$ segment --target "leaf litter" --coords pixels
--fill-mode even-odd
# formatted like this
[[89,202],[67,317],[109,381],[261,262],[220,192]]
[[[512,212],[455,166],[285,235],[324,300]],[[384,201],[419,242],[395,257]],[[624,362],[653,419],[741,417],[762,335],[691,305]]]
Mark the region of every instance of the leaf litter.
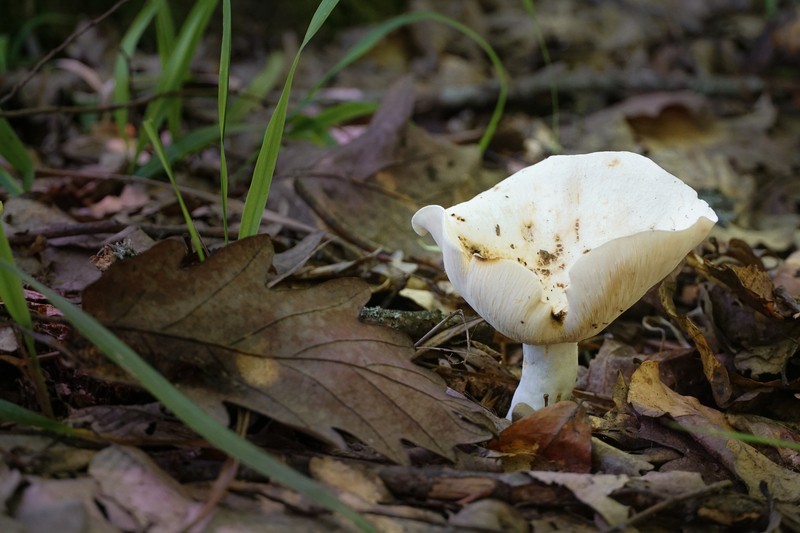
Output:
[[[238,241],[220,250],[205,263],[181,268],[185,255],[182,241],[165,240],[137,257],[115,264],[101,279],[84,291],[83,306],[194,400],[219,412],[215,403],[227,402],[243,406],[344,448],[345,442],[338,430],[348,433],[395,461],[407,462],[403,439],[453,459],[453,445],[483,441],[491,434],[492,423],[473,403],[446,395],[445,384],[434,374],[411,363],[413,349],[410,340],[392,329],[359,323],[357,314],[369,297],[368,286],[360,280],[342,278],[304,289],[266,289],[266,278],[274,255],[267,235]],[[104,356],[92,361],[83,362],[103,374]],[[106,363],[105,376],[120,372]],[[366,405],[375,411],[364,412]]]
[[[150,245],[182,233],[172,195],[123,175],[127,146],[110,123],[21,118],[43,167],[27,198],[1,197],[18,264],[89,309],[210,412],[224,421],[239,407],[259,413],[247,437],[326,485],[381,529],[440,531],[462,528],[511,531],[682,530],[799,530],[798,439],[799,237],[796,87],[781,69],[797,61],[797,6],[780,5],[774,15],[734,2],[703,3],[676,0],[641,9],[567,1],[537,2],[535,22],[518,4],[494,7],[472,1],[453,6],[422,0],[414,8],[446,11],[488,38],[513,74],[512,104],[484,158],[469,142],[479,136],[497,92],[479,48],[456,32],[430,23],[391,37],[337,77],[328,104],[345,94],[382,101],[369,124],[357,120],[325,133],[340,143],[316,147],[290,139],[283,149],[267,215],[272,238],[260,237],[225,247],[198,266],[178,239]],[[419,205],[463,201],[512,172],[555,152],[585,152],[602,149],[642,151],[701,191],[723,221],[676,275],[597,337],[581,343],[584,368],[574,402],[554,405],[507,427],[478,406],[503,414],[513,388],[520,349],[475,320],[441,273],[438,251],[428,249],[409,229],[408,220]],[[215,501],[210,483],[224,459],[127,382],[127,377],[75,339],[39,299],[31,296],[46,371],[66,422],[94,431],[103,442],[129,443],[98,449],[2,423],[1,529],[62,530],[173,530],[190,525],[204,502]],[[305,497],[241,469],[208,520],[192,527],[321,531],[348,529]],[[89,71],[88,79],[109,79],[105,61],[87,43],[67,53],[87,63],[38,75],[9,107],[31,108],[86,97],[76,73]],[[192,213],[212,249],[222,240],[215,184],[220,165],[216,150],[207,148],[175,165],[183,187],[193,190]],[[35,408],[29,387],[17,378],[18,332],[3,323],[3,399]],[[357,37],[347,29],[303,59],[296,84],[308,87]],[[415,349],[422,309],[445,310],[424,318],[432,326],[459,308],[467,316]],[[237,132],[228,164],[244,166],[260,139]],[[207,100],[186,98],[186,127],[206,126]],[[158,62],[137,53],[132,64],[149,76]],[[250,120],[263,126],[270,109],[253,103]],[[535,39],[539,29],[553,56],[547,66]],[[102,277],[88,259],[92,254],[113,264]],[[552,98],[553,78],[563,107],[556,122]],[[370,326],[356,318],[368,303]],[[114,231],[99,231],[96,222],[114,222]],[[256,60],[233,76],[264,67]],[[752,443],[732,430],[765,438]],[[196,64],[217,65],[211,55]]]

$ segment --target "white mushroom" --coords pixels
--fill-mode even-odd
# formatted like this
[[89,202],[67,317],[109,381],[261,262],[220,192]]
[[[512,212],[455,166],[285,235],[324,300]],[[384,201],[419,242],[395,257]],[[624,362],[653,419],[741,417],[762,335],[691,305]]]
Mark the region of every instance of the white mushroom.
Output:
[[522,376],[507,417],[522,402],[534,409],[571,397],[577,373],[577,343],[601,331],[676,267],[688,252],[706,237],[717,220],[715,212],[691,188],[644,156],[627,152],[600,152],[582,155],[554,156],[520,171],[472,199],[447,209],[432,204],[419,210],[412,219],[413,228],[420,236],[430,231],[442,252],[445,270],[454,287],[473,308],[499,332],[523,344]]

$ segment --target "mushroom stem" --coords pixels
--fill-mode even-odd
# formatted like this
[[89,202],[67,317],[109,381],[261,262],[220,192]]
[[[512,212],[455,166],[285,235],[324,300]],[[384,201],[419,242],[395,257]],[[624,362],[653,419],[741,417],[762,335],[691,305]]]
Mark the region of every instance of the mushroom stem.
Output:
[[515,408],[520,404],[526,404],[531,408],[535,410],[569,398],[575,385],[578,367],[578,343],[563,343],[561,344],[539,345],[523,344],[523,354],[522,373],[520,382],[513,397],[507,418],[511,419]]

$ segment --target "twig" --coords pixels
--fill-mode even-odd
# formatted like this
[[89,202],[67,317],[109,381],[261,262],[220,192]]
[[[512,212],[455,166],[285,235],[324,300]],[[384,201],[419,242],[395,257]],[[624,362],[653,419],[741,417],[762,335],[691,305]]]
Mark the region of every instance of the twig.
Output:
[[7,118],[16,118],[49,114],[66,114],[103,113],[125,108],[133,108],[146,105],[152,101],[162,98],[166,98],[178,96],[183,96],[182,91],[168,91],[170,92],[160,93],[145,96],[126,102],[116,103],[94,106],[44,106],[11,110],[0,110],[0,117]]
[[14,85],[10,91],[0,99],[0,107],[9,100],[37,74],[40,69],[57,54],[64,50],[66,47],[91,28],[99,24],[130,0],[118,0],[114,5],[101,15],[91,20],[84,26],[76,30],[61,43],[45,55],[31,70],[24,78]]
[[[163,226],[150,224],[139,224],[131,222],[124,223],[111,220],[92,222],[55,225],[37,229],[34,233],[22,232],[8,236],[9,243],[13,245],[26,245],[32,243],[39,236],[50,239],[82,235],[90,235],[112,233],[117,233],[132,225],[136,226],[149,235],[158,238],[187,234],[188,230],[186,226],[180,225]],[[224,238],[223,228],[208,228],[202,229],[198,228],[199,233],[204,237],[217,238]]]
[[[628,73],[612,71],[599,73],[583,69],[569,70],[557,64],[551,68],[542,70],[530,75],[517,77],[513,82],[509,94],[509,102],[527,102],[539,95],[549,92],[555,82],[560,93],[583,91],[608,93],[617,91],[640,92],[690,90],[709,96],[740,96],[744,94],[757,94],[768,88],[780,87],[797,88],[797,82],[781,83],[773,80],[768,82],[756,76],[723,76],[695,77],[665,76],[644,73],[638,76],[632,76]],[[448,109],[468,107],[484,107],[492,104],[497,97],[499,86],[495,80],[462,87],[450,87],[440,92],[424,92],[417,100],[417,108],[428,109],[432,107]]]
[[730,480],[723,480],[704,487],[675,496],[664,500],[640,512],[635,514],[626,521],[609,528],[604,529],[603,533],[621,532],[625,530],[626,528],[642,522],[650,517],[684,501],[721,491],[734,485]]

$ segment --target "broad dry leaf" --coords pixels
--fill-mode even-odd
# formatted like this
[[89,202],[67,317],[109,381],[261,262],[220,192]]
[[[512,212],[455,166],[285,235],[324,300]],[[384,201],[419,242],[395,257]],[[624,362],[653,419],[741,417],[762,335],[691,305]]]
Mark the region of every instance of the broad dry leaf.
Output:
[[153,460],[138,448],[119,446],[110,446],[97,453],[89,466],[88,472],[98,485],[96,499],[106,505],[120,506],[125,513],[111,513],[115,518],[125,517],[125,522],[115,521],[119,529],[146,530],[155,533],[165,533],[184,530],[198,513],[203,504],[193,501],[182,486],[158,467]]
[[732,395],[732,388],[729,375],[726,368],[717,358],[709,343],[700,329],[688,316],[678,313],[673,298],[676,285],[674,281],[666,280],[659,286],[659,298],[669,316],[677,320],[683,329],[687,332],[700,353],[704,373],[710,386],[717,405],[723,406],[728,404]]
[[537,471],[527,473],[533,478],[546,483],[560,485],[569,489],[577,499],[589,506],[601,516],[609,526],[613,526],[621,523],[629,517],[629,508],[610,497],[611,493],[623,487],[629,480],[628,476],[622,475],[569,473]]
[[668,415],[682,426],[691,432],[693,438],[730,470],[746,485],[751,496],[763,498],[762,483],[776,500],[796,502],[800,500],[800,474],[788,470],[774,463],[749,444],[721,435],[720,432],[729,432],[734,431],[721,412],[703,405],[695,398],[682,396],[666,387],[659,379],[658,363],[646,360],[632,376],[628,399],[634,409],[642,415],[654,418]]
[[[337,445],[345,445],[337,429],[349,433],[395,461],[407,461],[401,440],[406,440],[452,459],[455,444],[477,442],[489,438],[491,425],[479,407],[467,401],[447,395],[445,383],[434,374],[409,362],[414,352],[409,338],[395,330],[359,323],[357,315],[370,296],[368,285],[358,279],[338,279],[305,289],[268,289],[265,284],[274,252],[268,236],[261,235],[228,245],[202,264],[182,269],[184,246],[180,241],[164,241],[140,256],[117,263],[84,294],[84,308],[111,329],[182,390],[207,409],[219,408],[224,401],[244,406]],[[109,376],[108,363],[95,371]]]
[[408,256],[438,260],[440,254],[426,248],[418,236],[409,230],[411,217],[423,205],[432,204],[451,205],[468,199],[501,179],[497,172],[481,169],[481,151],[475,146],[460,146],[434,136],[409,124],[414,104],[414,88],[410,78],[403,78],[388,91],[365,133],[346,145],[332,148],[314,161],[303,155],[293,167],[282,168],[281,173],[301,175],[295,182],[297,193],[336,233],[366,249],[380,248],[403,251]]
[[[752,414],[729,414],[725,416],[735,429],[764,437],[781,440],[800,445],[800,430],[789,424]],[[780,446],[776,446],[775,449],[785,466],[795,471],[800,471],[800,450]]]
[[[591,470],[591,429],[585,409],[572,401],[563,401],[536,411],[513,423],[488,444],[489,448],[505,454],[503,461],[507,470],[521,469],[552,470],[587,473]],[[524,467],[515,469],[512,465]]]

